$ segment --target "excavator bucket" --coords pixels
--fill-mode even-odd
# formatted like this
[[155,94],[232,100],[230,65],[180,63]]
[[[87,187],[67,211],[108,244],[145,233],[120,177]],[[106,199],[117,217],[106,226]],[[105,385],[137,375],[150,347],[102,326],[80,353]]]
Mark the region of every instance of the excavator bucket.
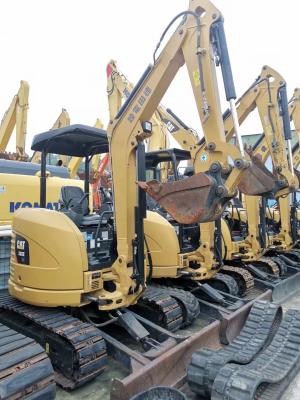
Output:
[[243,194],[248,195],[265,195],[274,192],[276,185],[276,178],[266,167],[258,156],[251,155],[251,165],[243,171],[241,175],[241,179],[239,183],[238,188]]
[[138,182],[139,187],[146,191],[147,194],[156,201],[178,222],[184,224],[188,224],[204,222],[215,220],[220,217],[224,209],[227,199],[223,196],[217,194],[219,187],[214,178],[204,173],[198,173],[189,178],[177,181],[163,183],[153,180],[146,182]]

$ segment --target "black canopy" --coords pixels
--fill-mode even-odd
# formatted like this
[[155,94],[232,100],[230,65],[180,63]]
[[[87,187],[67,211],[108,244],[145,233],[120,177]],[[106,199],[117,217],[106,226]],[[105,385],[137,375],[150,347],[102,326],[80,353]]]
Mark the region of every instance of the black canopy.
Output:
[[51,130],[34,136],[31,148],[32,150],[37,151],[64,155],[81,157],[90,156],[95,154],[106,153],[109,151],[108,140],[106,131],[97,128],[79,124],[76,124],[65,127]]
[[164,162],[179,161],[188,160],[192,159],[189,151],[184,150],[176,148],[172,148],[174,149],[165,149],[161,150],[153,151],[146,153],[146,168],[155,168],[159,163]]

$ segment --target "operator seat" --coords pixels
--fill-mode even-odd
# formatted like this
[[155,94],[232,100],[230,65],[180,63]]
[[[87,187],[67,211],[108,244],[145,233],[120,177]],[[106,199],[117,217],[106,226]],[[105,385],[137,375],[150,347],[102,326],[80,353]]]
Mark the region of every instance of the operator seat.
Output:
[[193,176],[195,171],[194,172],[194,167],[192,166],[187,166],[184,171],[184,177],[189,177]]
[[80,187],[72,186],[64,186],[61,188],[60,199],[60,210],[72,219],[77,226],[81,226],[98,225],[101,217],[97,214],[89,214],[89,207],[87,195],[83,191]]

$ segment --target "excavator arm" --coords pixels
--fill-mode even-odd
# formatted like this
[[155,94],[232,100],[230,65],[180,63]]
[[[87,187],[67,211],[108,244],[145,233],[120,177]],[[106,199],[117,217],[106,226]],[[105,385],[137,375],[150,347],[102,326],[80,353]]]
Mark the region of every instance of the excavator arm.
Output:
[[[278,186],[276,196],[281,196],[295,190],[298,186],[289,160],[292,159],[291,154],[287,158],[286,145],[287,141],[290,146],[291,136],[289,122],[286,121],[288,114],[286,95],[286,84],[282,76],[273,69],[267,66],[264,66],[260,75],[257,79],[237,102],[237,110],[239,122],[242,123],[255,108],[258,110],[264,134],[253,150],[253,161],[265,163],[270,154],[278,180],[277,184]],[[228,141],[232,138],[234,133],[232,120],[230,114],[224,119],[224,124]]]
[[[149,141],[148,151],[168,148],[169,146],[168,133],[172,136],[183,149],[191,151],[191,156],[199,140],[197,133],[191,128],[187,127],[179,117],[169,109],[167,109],[160,103],[151,119],[153,133]],[[107,76],[108,82],[107,87],[110,115],[110,119],[112,120],[119,110],[122,104],[122,100],[126,100],[130,95],[133,89],[133,85],[118,68],[115,61],[110,61],[107,67]]]
[[[291,233],[291,226],[289,208],[289,193],[297,189],[298,185],[291,162],[292,158],[290,150],[287,158],[286,146],[287,141],[289,150],[291,138],[288,113],[285,81],[275,70],[267,66],[264,66],[261,73],[257,79],[237,102],[237,110],[239,121],[241,124],[256,107],[258,111],[263,129],[263,134],[252,150],[252,161],[265,164],[268,157],[271,156],[277,180],[277,190],[276,197],[279,197],[280,208],[282,212],[282,219],[281,236],[284,235],[284,243],[292,244]],[[253,197],[245,196],[245,202],[248,218],[248,239],[254,252],[258,252],[261,246],[265,246],[265,236],[261,228],[261,216],[259,212],[261,206],[259,197]],[[233,124],[229,113],[225,117],[224,123],[228,140],[233,137]]]
[[[116,61],[112,60],[108,63],[106,70],[107,74],[107,89],[109,108],[110,118],[111,122],[120,109],[123,103],[130,95],[133,89],[133,85],[128,80],[122,72],[117,68]],[[159,113],[156,109],[151,119],[153,133],[148,142],[148,151],[150,151],[169,148],[169,142],[167,126],[161,122]],[[164,164],[161,170],[161,180],[166,182],[168,174],[168,165]]]
[[1,122],[0,129],[0,153],[6,152],[6,149],[14,129],[16,127],[16,153],[12,155],[12,158],[20,160],[26,160],[28,157],[25,152],[26,133],[27,127],[27,119],[29,91],[29,84],[25,81],[21,81],[20,88],[18,92],[14,97],[12,101]]
[[[274,188],[273,180],[260,169],[253,165],[241,146],[239,150],[236,146],[226,142],[215,69],[215,58],[221,65],[228,99],[235,111],[233,101],[235,95],[223,27],[223,18],[219,11],[207,0],[197,1],[191,0],[189,10],[180,14],[173,21],[183,16],[182,21],[158,57],[156,56],[159,46],[165,35],[165,31],[154,53],[154,65],[149,66],[109,126],[108,133],[110,140],[110,155],[113,172],[113,191],[119,254],[117,271],[126,279],[127,274],[123,274],[122,270],[132,263],[132,243],[138,240],[143,242],[143,238],[139,237],[141,222],[144,216],[139,209],[134,182],[136,181],[136,156],[138,160],[138,180],[141,180],[143,162],[139,162],[142,152],[142,142],[152,133],[148,122],[157,108],[161,99],[180,68],[186,63],[206,141],[207,157],[202,159],[202,164],[198,163],[194,176],[183,181],[173,182],[171,190],[167,183],[140,182],[140,186],[161,203],[180,222],[201,222],[218,218],[221,214],[227,200],[235,195],[237,186],[243,179],[248,181],[245,192],[252,195],[267,193]],[[220,178],[222,172],[228,175],[224,184]],[[234,160],[234,167],[229,166],[228,157]],[[161,201],[162,197],[171,199],[170,203]],[[186,209],[192,205],[197,209]],[[139,191],[139,200],[143,199]],[[137,207],[127,206],[132,204]],[[142,261],[144,256],[142,251]]]

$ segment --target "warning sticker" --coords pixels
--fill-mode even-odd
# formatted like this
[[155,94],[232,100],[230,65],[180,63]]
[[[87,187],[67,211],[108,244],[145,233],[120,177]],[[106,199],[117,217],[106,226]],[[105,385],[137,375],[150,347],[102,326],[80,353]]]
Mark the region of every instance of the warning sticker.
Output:
[[3,193],[7,192],[6,191],[6,186],[2,185],[0,185],[0,194]]

